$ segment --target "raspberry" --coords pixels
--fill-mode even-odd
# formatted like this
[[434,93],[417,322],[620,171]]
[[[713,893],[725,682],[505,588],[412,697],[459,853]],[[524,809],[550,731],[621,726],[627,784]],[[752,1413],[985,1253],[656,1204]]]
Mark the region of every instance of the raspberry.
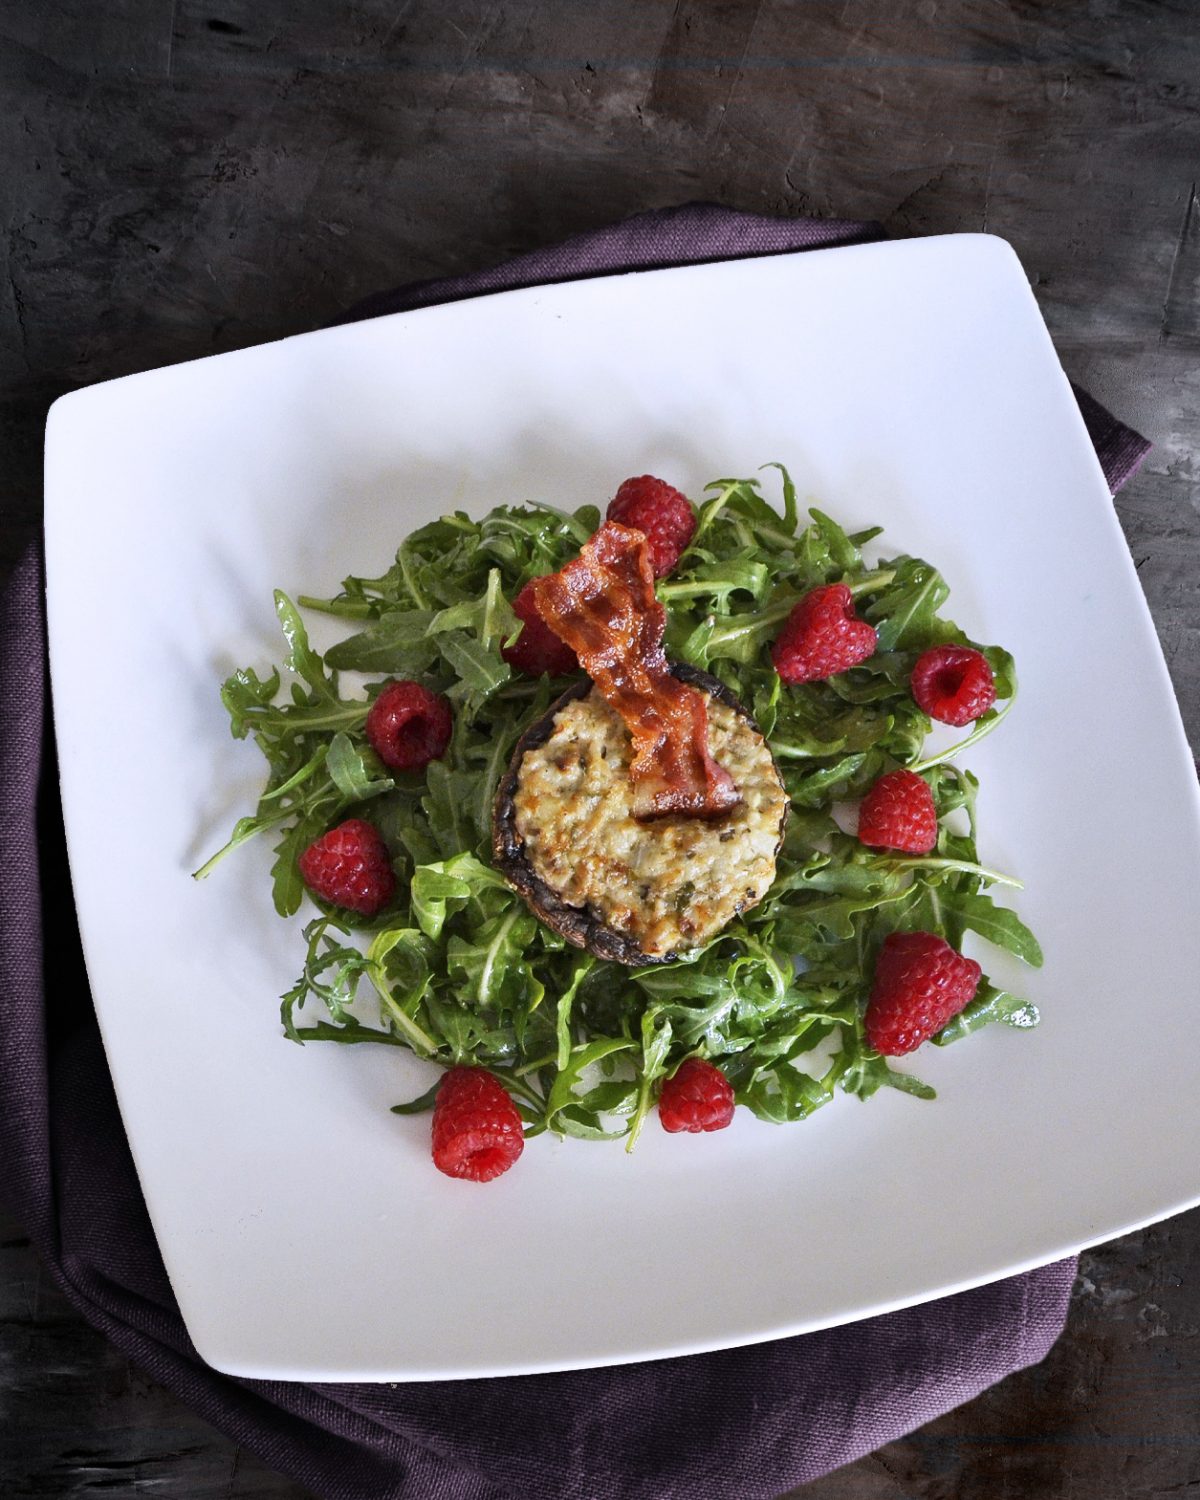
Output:
[[979,718],[995,703],[996,695],[993,673],[985,657],[974,648],[945,644],[926,651],[917,659],[910,678],[912,694],[919,707],[932,718],[952,726],[961,727]]
[[928,932],[920,931],[888,935],[879,954],[865,1020],[867,1041],[880,1053],[893,1056],[909,1053],[941,1029],[973,999],[981,974],[980,965],[958,953],[941,938]]
[[302,878],[311,891],[333,904],[369,917],[381,910],[392,898],[396,882],[387,849],[379,832],[369,823],[360,819],[349,819],[332,829],[312,844],[299,856],[298,865]]
[[501,655],[510,666],[531,676],[547,673],[553,677],[579,671],[579,663],[575,652],[558,637],[545,622],[537,608],[532,581],[525,584],[513,601],[513,610],[523,623],[523,628],[511,646],[501,648]]
[[825,679],[862,662],[875,653],[877,638],[873,626],[857,617],[851,592],[843,583],[814,588],[795,604],[771,650],[772,659],[780,677],[787,683],[796,684]]
[[511,1098],[497,1078],[485,1069],[459,1065],[450,1069],[442,1079],[436,1095],[432,1125],[432,1153],[435,1166],[449,1176],[477,1182],[488,1182],[510,1169],[524,1150],[523,1122]]
[[691,503],[680,491],[655,476],[645,475],[623,481],[607,509],[606,518],[640,531],[648,538],[655,577],[660,578],[672,572],[695,531],[696,519]]
[[720,1070],[710,1062],[698,1057],[690,1057],[681,1064],[674,1074],[663,1083],[658,1103],[659,1115],[663,1128],[669,1132],[708,1132],[726,1128],[733,1120],[735,1104],[733,1088]]
[[869,790],[860,807],[858,837],[864,845],[916,854],[928,854],[936,845],[938,833],[937,816],[932,794],[928,785],[920,776],[907,769],[900,769],[881,776]]
[[368,741],[388,768],[404,771],[418,770],[444,754],[451,736],[453,721],[451,705],[446,698],[411,680],[395,680],[387,683],[373,703],[367,717],[365,729]]

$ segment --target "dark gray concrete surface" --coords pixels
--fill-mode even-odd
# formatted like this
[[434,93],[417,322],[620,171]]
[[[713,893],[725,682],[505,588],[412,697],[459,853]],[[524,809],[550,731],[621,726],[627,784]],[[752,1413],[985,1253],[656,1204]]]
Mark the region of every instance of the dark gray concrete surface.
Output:
[[[1194,746],[1200,745],[1200,525],[1197,409],[1200,402],[1200,7],[1192,0],[758,0],[510,0],[108,0],[0,0],[0,214],[7,256],[0,284],[0,564],[39,515],[41,423],[51,398],[80,384],[296,332],[328,320],[365,294],[408,279],[467,270],[644,208],[701,198],[763,212],[878,217],[895,236],[986,228],[1011,240],[1028,271],[1068,373],[1155,440],[1152,457],[1117,505],[1154,615]],[[1135,1500],[1200,1494],[1200,1214],[1189,1214],[1086,1255],[1067,1332],[1047,1361],[908,1438],[804,1490],[805,1500]],[[302,1496],[127,1365],[54,1294],[15,1225],[0,1248],[0,1476],[5,1497],[153,1494],[179,1500]]]

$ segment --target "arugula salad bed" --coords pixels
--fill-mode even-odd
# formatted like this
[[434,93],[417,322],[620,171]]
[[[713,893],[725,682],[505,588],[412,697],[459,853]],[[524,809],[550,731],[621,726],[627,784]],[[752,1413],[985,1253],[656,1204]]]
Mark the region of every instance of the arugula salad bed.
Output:
[[[367,818],[382,834],[398,880],[388,909],[369,921],[326,905],[304,928],[302,973],[282,1000],[282,1027],[292,1040],[400,1046],[447,1068],[462,1063],[490,1069],[516,1101],[528,1136],[547,1130],[578,1137],[635,1141],[662,1080],[692,1055],[716,1062],[742,1104],[764,1121],[802,1120],[841,1091],[866,1098],[885,1085],[928,1099],[933,1090],[871,1049],[862,1026],[876,956],[889,933],[935,932],[957,949],[968,929],[1037,966],[1042,954],[1031,931],[987,889],[1018,882],[981,864],[976,841],[977,778],[953,761],[1004,719],[1017,693],[1012,658],[999,646],[979,646],[994,673],[997,703],[945,754],[923,753],[931,722],[910,694],[909,677],[918,654],[935,644],[977,645],[940,614],[950,591],[935,566],[904,554],[868,566],[862,551],[881,528],[850,534],[817,509],[802,520],[787,470],[782,477],[782,512],[767,503],[757,479],[721,480],[708,487],[690,545],[657,592],[667,611],[666,654],[720,677],[753,713],[775,757],[792,804],[775,880],[764,900],[687,958],[640,971],[594,958],[541,923],[491,865],[493,799],[517,739],[572,680],[516,675],[500,654],[521,628],[509,602],[530,579],[561,569],[593,534],[602,517],[591,505],[569,514],[545,505],[500,506],[478,522],[456,512],[414,532],[379,578],[349,577],[333,599],[300,598],[299,605],[344,619],[349,634],[322,657],[311,647],[299,607],[281,592],[274,597],[287,648],[283,672],[236,671],[221,688],[235,737],[253,737],[270,768],[260,803],[198,874],[260,832],[272,836],[275,910],[291,918],[307,895],[297,859],[343,817]],[[800,594],[826,583],[845,583],[879,640],[872,658],[828,680],[789,687],[774,669],[768,649]],[[448,750],[419,772],[389,772],[363,733],[369,707],[390,678],[415,678],[449,697],[455,716]],[[843,829],[845,804],[897,766],[925,776],[939,816],[938,845],[927,857],[870,850]],[[973,1001],[933,1039],[945,1046],[992,1022],[1030,1028],[1037,1009],[983,977]],[[339,672],[367,674],[367,689],[343,690]],[[432,1108],[436,1086],[397,1112]],[[372,996],[379,1021],[361,1019]]]

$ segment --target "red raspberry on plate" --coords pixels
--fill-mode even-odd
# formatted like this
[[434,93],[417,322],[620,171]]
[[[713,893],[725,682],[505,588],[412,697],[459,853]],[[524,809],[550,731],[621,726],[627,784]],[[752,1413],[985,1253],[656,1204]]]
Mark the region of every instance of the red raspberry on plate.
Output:
[[858,665],[874,654],[878,642],[873,626],[856,616],[852,594],[845,584],[835,584],[812,589],[795,604],[771,650],[771,656],[780,677],[789,684],[799,684],[824,679]]
[[929,932],[920,931],[888,935],[879,954],[865,1020],[866,1040],[880,1053],[894,1056],[909,1053],[939,1031],[973,999],[981,976],[980,965],[956,952],[945,940]]
[[333,904],[368,917],[375,915],[392,899],[396,882],[387,849],[381,836],[374,826],[362,819],[349,819],[332,829],[312,844],[299,856],[298,865],[302,878],[311,891]]
[[432,1153],[435,1166],[449,1176],[477,1182],[491,1181],[512,1167],[524,1149],[523,1123],[513,1101],[498,1079],[486,1069],[457,1065],[446,1073],[437,1089],[432,1124]]
[[690,541],[695,530],[696,518],[691,504],[681,492],[661,479],[648,475],[625,480],[608,506],[606,518],[642,532],[649,541],[655,577],[660,578],[672,572]]
[[963,726],[981,717],[995,703],[996,695],[993,673],[985,657],[973,648],[954,645],[933,647],[920,655],[912,671],[910,682],[912,694],[919,707],[933,719],[957,727]]
[[732,1122],[735,1107],[734,1090],[724,1075],[713,1063],[698,1057],[692,1057],[685,1060],[671,1077],[663,1082],[658,1104],[659,1116],[663,1128],[669,1132],[709,1132],[725,1128]]
[[385,765],[394,770],[406,771],[423,769],[429,762],[443,755],[451,738],[453,719],[451,705],[445,697],[412,680],[395,680],[386,684],[373,703],[367,716],[365,728],[367,739]]
[[513,601],[513,610],[524,625],[513,645],[501,648],[501,656],[512,667],[531,676],[547,673],[553,677],[579,671],[579,663],[575,652],[558,637],[545,622],[537,608],[532,580],[524,585]]
[[869,847],[889,849],[915,854],[928,854],[936,845],[938,833],[937,815],[932,794],[928,785],[918,774],[906,769],[899,769],[881,776],[868,791],[860,807],[858,833],[859,841]]

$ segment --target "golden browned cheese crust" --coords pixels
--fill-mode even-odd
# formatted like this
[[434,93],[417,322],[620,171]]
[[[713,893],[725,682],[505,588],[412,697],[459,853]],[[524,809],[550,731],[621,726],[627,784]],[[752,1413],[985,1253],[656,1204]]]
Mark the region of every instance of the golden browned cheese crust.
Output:
[[713,821],[677,816],[642,824],[633,817],[633,790],[628,774],[631,740],[618,715],[594,692],[566,704],[556,716],[550,738],[524,755],[514,798],[516,827],[533,873],[566,902],[591,911],[608,926],[635,941],[649,957],[695,947],[711,939],[739,913],[760,902],[774,878],[776,853],[787,797],[768,747],[758,731],[730,707],[710,697],[708,704],[710,753],[730,774],[743,799],[733,811]]

